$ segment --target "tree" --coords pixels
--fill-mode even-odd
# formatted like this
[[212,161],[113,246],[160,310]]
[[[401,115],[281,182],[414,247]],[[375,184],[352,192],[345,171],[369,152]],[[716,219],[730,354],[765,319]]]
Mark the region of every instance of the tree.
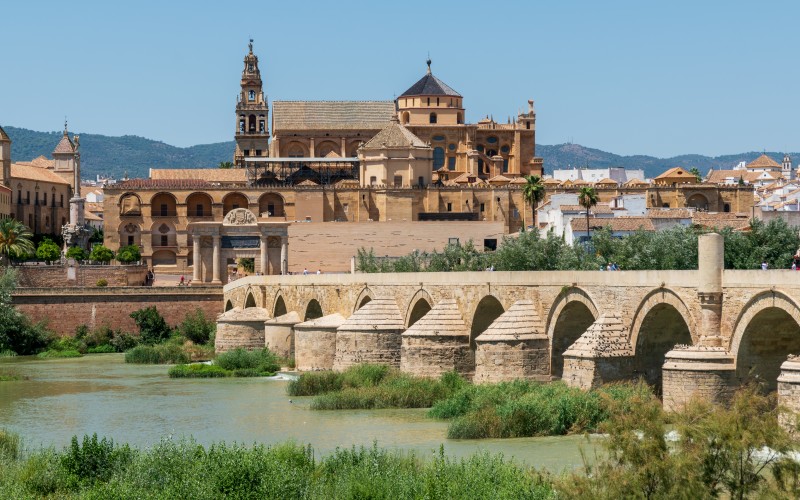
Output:
[[128,245],[128,246],[121,247],[117,253],[117,260],[122,263],[127,263],[138,262],[141,258],[140,248],[136,245]]
[[130,316],[135,322],[139,330],[141,343],[152,345],[164,341],[170,337],[172,330],[167,324],[164,318],[157,310],[155,305],[132,312]]
[[589,223],[590,209],[597,205],[599,199],[595,189],[592,187],[582,187],[579,194],[579,204],[586,209],[587,237],[587,245],[591,237]]
[[71,258],[79,261],[84,260],[88,257],[87,252],[83,248],[75,246],[76,247],[71,247],[67,250],[66,255],[67,258]]
[[220,162],[218,168],[221,169],[229,169],[233,167],[233,163],[228,161],[222,161],[224,162]]
[[698,183],[702,182],[702,175],[698,168],[696,167],[692,167],[689,171],[697,180]]
[[60,248],[54,242],[48,238],[44,238],[40,243],[36,251],[36,256],[38,259],[46,261],[48,264],[59,259],[61,256]]
[[523,178],[528,182],[523,188],[523,199],[530,205],[532,210],[533,224],[532,224],[535,230],[537,228],[536,221],[536,208],[539,202],[544,198],[545,192],[545,188],[540,177],[536,175],[528,175]]
[[0,260],[17,259],[22,258],[35,253],[35,248],[32,241],[33,235],[29,228],[15,219],[11,218],[0,220]]
[[111,261],[114,257],[114,253],[109,249],[102,245],[95,245],[92,250],[89,259],[96,262],[107,263]]

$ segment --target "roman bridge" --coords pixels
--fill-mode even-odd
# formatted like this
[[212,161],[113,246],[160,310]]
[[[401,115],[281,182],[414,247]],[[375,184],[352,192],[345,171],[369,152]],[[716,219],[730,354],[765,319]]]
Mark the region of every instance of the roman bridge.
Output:
[[284,355],[294,355],[298,369],[342,369],[357,362],[385,362],[412,373],[433,376],[453,368],[478,382],[525,378],[544,380],[563,378],[568,384],[589,388],[606,382],[642,377],[664,395],[665,406],[675,407],[694,395],[722,401],[741,383],[755,377],[768,389],[775,390],[780,380],[800,379],[800,363],[786,362],[789,354],[800,354],[800,273],[783,270],[723,270],[721,236],[713,234],[700,237],[698,271],[601,271],[419,273],[252,276],[224,286],[224,312],[218,319],[217,349],[268,346]]

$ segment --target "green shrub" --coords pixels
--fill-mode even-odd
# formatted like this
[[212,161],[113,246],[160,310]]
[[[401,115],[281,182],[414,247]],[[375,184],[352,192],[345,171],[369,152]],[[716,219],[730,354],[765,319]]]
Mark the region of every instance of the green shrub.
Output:
[[207,320],[204,313],[199,307],[192,312],[187,313],[183,321],[178,328],[179,331],[184,337],[198,345],[206,345],[214,335],[216,328],[215,322]]
[[120,248],[117,253],[117,260],[120,262],[125,264],[139,261],[141,257],[140,249],[138,245],[129,245]]
[[27,491],[39,497],[47,497],[64,488],[66,483],[66,478],[63,470],[60,466],[60,455],[53,450],[42,450],[43,451],[31,455],[23,464],[20,473],[20,478]]
[[215,365],[199,364],[181,364],[170,368],[168,373],[170,378],[214,378],[231,376],[234,373]]
[[95,245],[92,249],[89,258],[89,260],[96,262],[107,263],[111,261],[114,257],[114,253],[109,249],[102,245]]
[[17,356],[17,353],[12,350],[8,349],[2,349],[4,350],[0,350],[0,358],[9,357],[13,357]]
[[190,361],[188,356],[179,345],[171,344],[162,344],[154,346],[144,345],[139,345],[130,350],[125,352],[125,362],[135,364],[184,364]]
[[96,286],[99,287],[106,287],[108,286],[108,282],[106,279],[102,278],[98,280],[97,279]]
[[90,484],[100,481],[107,481],[118,470],[130,463],[133,457],[133,453],[127,445],[120,447],[115,447],[113,440],[107,439],[98,440],[96,432],[92,437],[84,435],[82,444],[79,444],[77,436],[73,436],[70,445],[60,457],[61,468],[66,472],[69,484],[77,486],[83,484]]
[[0,370],[0,382],[17,381],[27,379],[27,377],[20,375],[14,371],[4,370]]
[[74,259],[78,261],[86,260],[88,258],[88,254],[85,250],[81,248],[76,246],[77,247],[70,247],[66,253],[66,257]]
[[138,337],[137,337],[126,332],[122,332],[121,330],[115,330],[113,336],[109,341],[109,344],[114,348],[116,352],[125,352],[132,349],[138,345]]
[[259,374],[258,376],[272,375],[280,369],[276,356],[267,348],[249,351],[241,348],[238,348],[218,355],[215,359],[215,364],[223,369],[233,371],[247,369],[254,370]]
[[287,387],[287,393],[291,396],[312,396],[341,390],[343,383],[343,374],[331,371],[321,371],[319,372],[310,372],[301,374],[297,379],[290,381]]
[[139,329],[141,343],[151,345],[167,340],[172,335],[172,330],[168,325],[155,306],[152,306],[135,311],[130,314]]
[[61,251],[58,245],[48,238],[45,237],[39,244],[36,250],[36,257],[49,263],[60,259],[61,255]]

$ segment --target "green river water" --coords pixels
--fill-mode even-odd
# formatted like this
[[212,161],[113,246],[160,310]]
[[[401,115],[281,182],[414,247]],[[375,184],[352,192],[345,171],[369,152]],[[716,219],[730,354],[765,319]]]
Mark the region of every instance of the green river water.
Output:
[[427,418],[422,410],[311,411],[308,407],[310,398],[291,398],[286,395],[286,381],[262,378],[232,379],[169,379],[166,366],[124,364],[121,353],[60,360],[42,360],[26,357],[0,359],[0,371],[13,371],[30,379],[0,383],[0,427],[20,434],[28,448],[66,445],[72,436],[94,433],[144,448],[164,437],[192,437],[203,445],[218,441],[271,444],[288,441],[311,445],[319,455],[340,447],[377,444],[382,447],[413,451],[422,456],[438,451],[442,443],[450,456],[466,456],[481,450],[498,453],[533,466],[556,472],[582,465],[581,447],[589,457],[595,454],[595,446],[582,436],[481,440],[451,440],[446,438],[446,423]]

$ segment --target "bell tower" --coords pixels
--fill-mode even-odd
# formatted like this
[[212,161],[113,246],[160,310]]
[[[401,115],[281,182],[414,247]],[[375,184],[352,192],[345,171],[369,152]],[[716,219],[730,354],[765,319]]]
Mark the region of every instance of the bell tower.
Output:
[[792,168],[792,162],[791,157],[787,154],[785,154],[783,159],[782,166],[782,175],[785,180],[795,180],[795,172]]
[[0,126],[0,162],[2,165],[0,184],[10,187],[11,167],[11,141],[9,137]]
[[242,72],[240,93],[237,98],[236,111],[236,131],[235,135],[236,149],[234,155],[234,166],[243,167],[245,158],[254,157],[268,157],[269,135],[267,127],[269,110],[267,100],[264,94],[257,56],[253,52],[253,39],[248,45],[249,50],[244,59],[244,67]]

